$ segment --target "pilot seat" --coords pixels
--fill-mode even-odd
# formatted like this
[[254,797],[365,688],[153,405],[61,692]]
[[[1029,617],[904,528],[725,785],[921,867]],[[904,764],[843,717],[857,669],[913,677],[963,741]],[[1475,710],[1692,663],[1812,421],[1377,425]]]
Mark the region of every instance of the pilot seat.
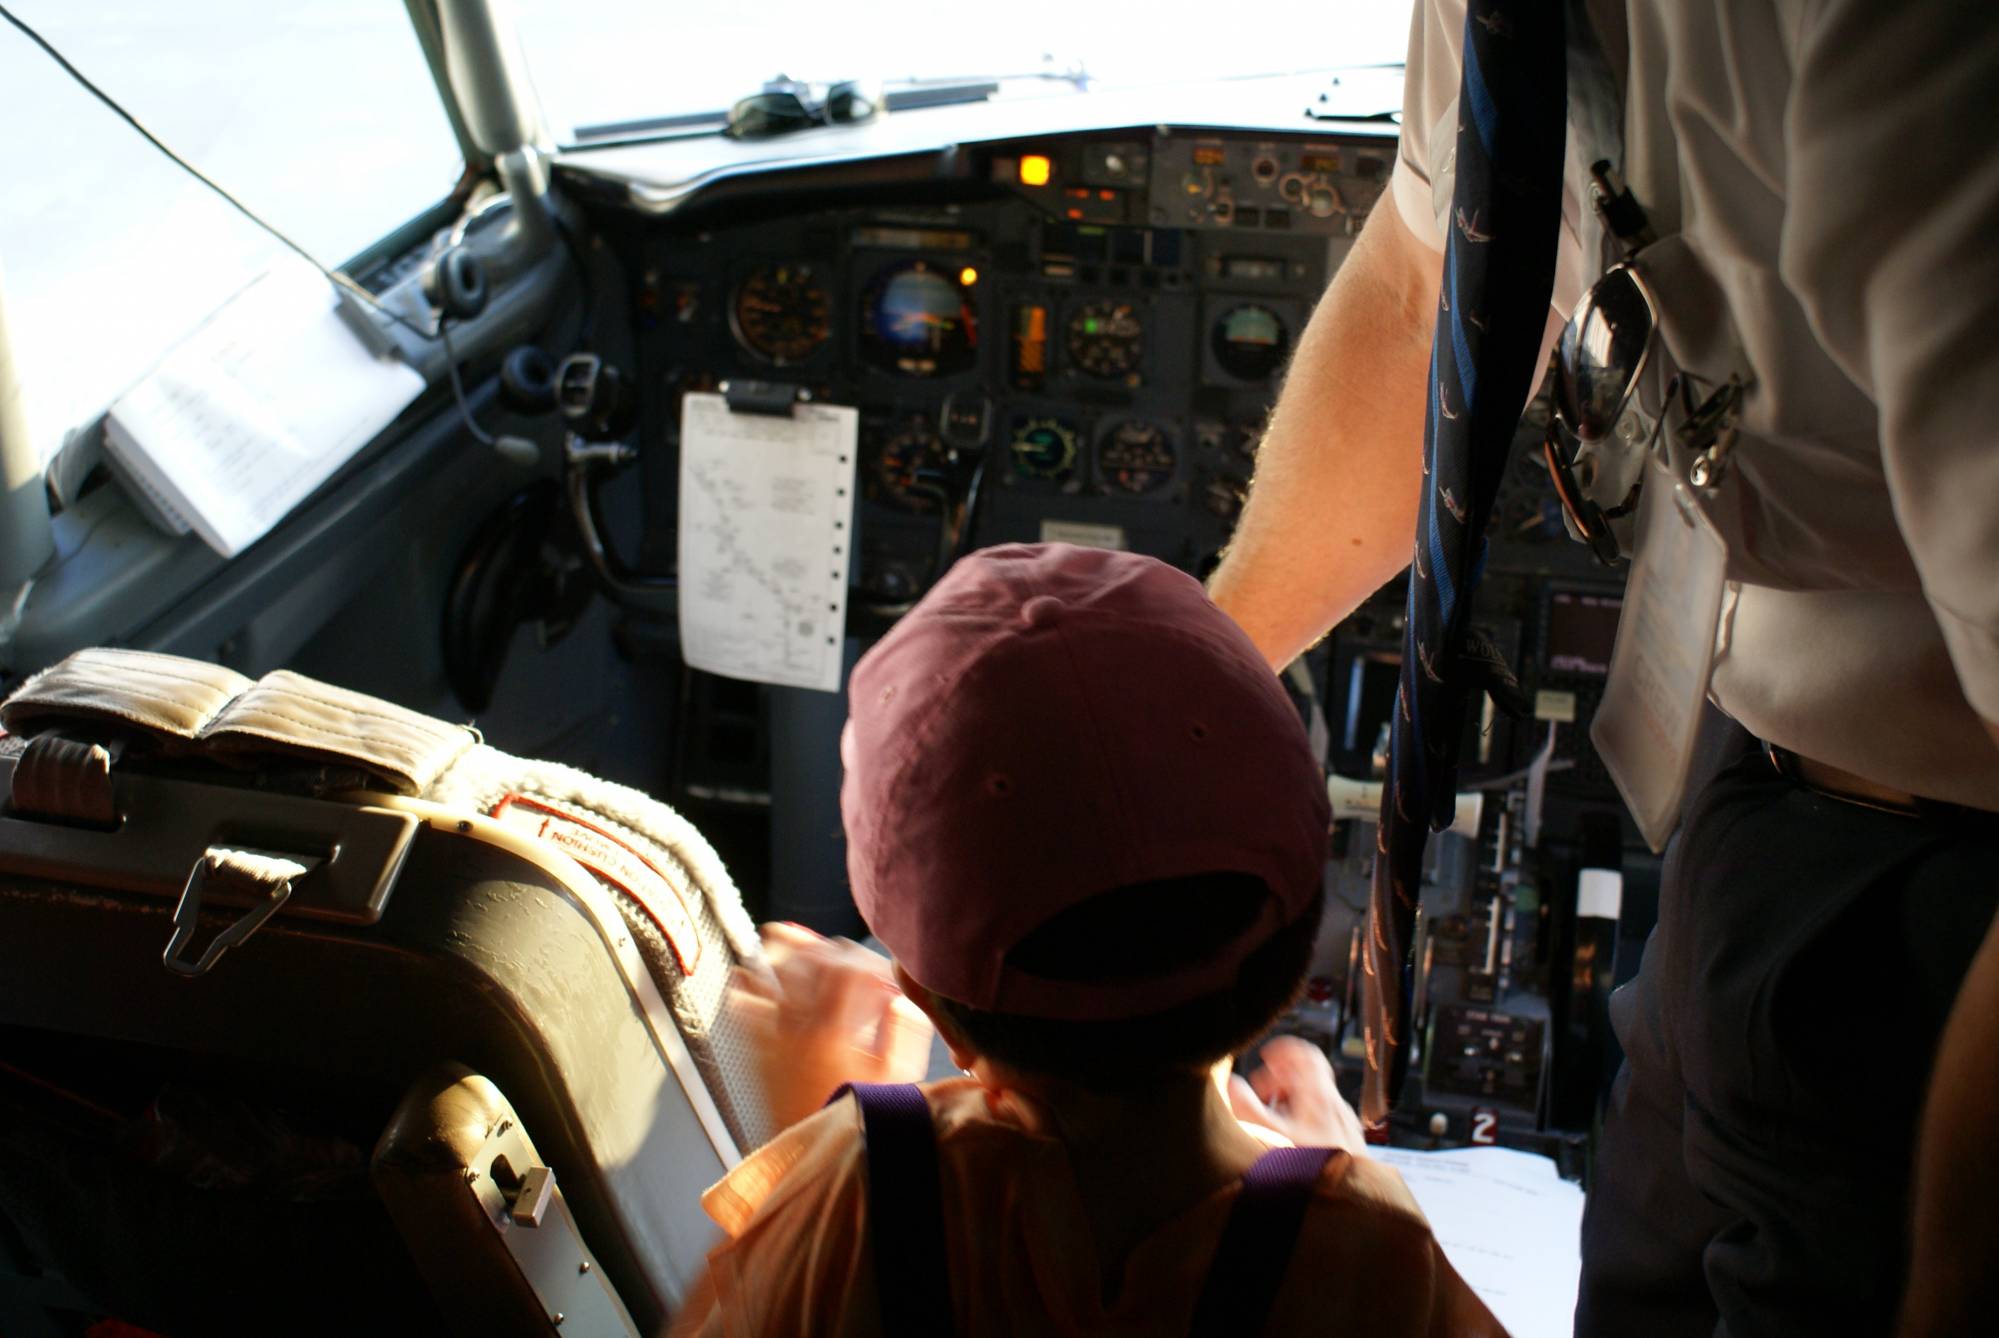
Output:
[[564,766],[515,758],[483,744],[477,732],[281,670],[254,681],[210,663],[133,650],[90,649],[28,679],[0,707],[0,1333],[72,1334],[107,1316],[158,1334],[260,1332],[652,1333],[663,1327],[714,1240],[698,1196],[769,1132],[745,1036],[726,1005],[731,971],[762,968],[755,929],[712,846],[665,804]]

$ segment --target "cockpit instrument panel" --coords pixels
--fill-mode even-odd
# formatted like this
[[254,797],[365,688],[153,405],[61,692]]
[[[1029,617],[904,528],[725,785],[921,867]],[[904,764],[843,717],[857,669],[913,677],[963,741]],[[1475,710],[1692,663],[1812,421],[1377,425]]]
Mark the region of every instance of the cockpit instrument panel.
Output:
[[1385,188],[1395,152],[1392,144],[1189,135],[1175,135],[1162,140],[1155,151],[1149,200],[1153,220],[1255,233],[1298,231],[1354,233]]
[[[818,170],[821,185],[807,195],[737,183],[728,209],[653,219],[636,227],[640,360],[649,381],[675,391],[744,377],[796,382],[820,401],[858,406],[863,419],[852,609],[892,612],[933,581],[948,553],[969,546],[1060,537],[1144,551],[1204,576],[1228,541],[1252,468],[1254,447],[1311,310],[1378,194],[1395,149],[1387,131],[1259,136],[1156,129],[983,144],[953,151],[949,184],[871,178],[864,163]],[[661,477],[650,501],[653,529],[671,531],[671,484]],[[666,395],[650,428],[672,446],[678,395]]]
[[[627,222],[641,380],[647,386],[646,542],[664,566],[675,551],[678,393],[739,378],[794,383],[817,402],[856,406],[861,420],[847,630],[856,648],[885,632],[964,550],[1009,542],[1064,541],[1144,552],[1205,578],[1239,520],[1268,421],[1315,306],[1386,187],[1395,152],[1392,126],[1291,133],[1146,128],[962,144],[933,155],[813,164],[803,190],[777,170],[739,174],[722,204]],[[1548,410],[1536,401],[1496,499],[1487,570],[1473,613],[1478,628],[1521,672],[1533,719],[1480,718],[1461,741],[1463,766],[1484,795],[1474,833],[1438,837],[1424,880],[1416,1030],[1422,1048],[1397,1136],[1572,1148],[1587,1119],[1601,1010],[1618,956],[1573,914],[1577,870],[1618,860],[1620,810],[1587,739],[1622,589],[1566,540],[1532,441]],[[1334,773],[1366,779],[1381,763],[1403,640],[1401,598],[1392,587],[1354,613],[1307,657]],[[1323,1040],[1345,1082],[1360,1072],[1356,966],[1374,843],[1351,814],[1336,827],[1326,917],[1310,987],[1287,1027]],[[717,688],[697,771],[734,786],[737,729]],[[773,851],[838,820],[776,803],[773,780]]]

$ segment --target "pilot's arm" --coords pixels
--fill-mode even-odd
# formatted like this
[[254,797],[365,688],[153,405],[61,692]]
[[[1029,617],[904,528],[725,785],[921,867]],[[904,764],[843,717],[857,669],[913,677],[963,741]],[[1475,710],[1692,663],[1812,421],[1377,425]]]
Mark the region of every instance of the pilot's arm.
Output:
[[1376,207],[1305,329],[1259,451],[1252,489],[1227,553],[1209,583],[1213,600],[1241,624],[1273,667],[1285,665],[1409,563],[1416,528],[1431,335],[1441,273],[1438,254],[1412,233],[1393,207]]
[[1375,207],[1304,330],[1258,453],[1256,475],[1229,549],[1208,585],[1213,599],[1242,625],[1274,668],[1286,664],[1409,564],[1416,532],[1431,342],[1442,270],[1443,233],[1431,218],[1428,132],[1456,96],[1463,10],[1457,7],[1455,24],[1432,10],[1451,9],[1453,0],[1427,0],[1416,7],[1404,104],[1404,128],[1390,189]]

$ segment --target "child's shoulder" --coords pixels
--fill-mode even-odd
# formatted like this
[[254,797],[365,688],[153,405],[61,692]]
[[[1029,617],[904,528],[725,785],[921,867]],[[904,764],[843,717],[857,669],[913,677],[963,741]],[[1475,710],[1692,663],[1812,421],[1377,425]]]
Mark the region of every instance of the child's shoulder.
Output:
[[[759,1213],[768,1219],[791,1200],[806,1196],[818,1201],[862,1188],[865,1180],[865,1155],[858,1106],[852,1099],[834,1102],[788,1128],[751,1153],[703,1196],[703,1208],[730,1237],[738,1237]],[[1041,1117],[1029,1103],[986,1089],[970,1079],[952,1078],[920,1085],[931,1110],[940,1150],[947,1152],[989,1147],[994,1140],[1038,1142],[1046,1138]]]
[[1390,1218],[1405,1219],[1427,1233],[1428,1223],[1399,1172],[1392,1167],[1370,1157],[1342,1153],[1333,1158],[1321,1180],[1319,1191],[1321,1197],[1350,1205],[1356,1209]]
[[702,1207],[729,1237],[739,1237],[757,1214],[768,1215],[809,1186],[823,1193],[849,1180],[859,1184],[864,1175],[863,1147],[857,1115],[851,1100],[831,1104],[789,1127],[744,1157],[725,1177],[703,1194]]

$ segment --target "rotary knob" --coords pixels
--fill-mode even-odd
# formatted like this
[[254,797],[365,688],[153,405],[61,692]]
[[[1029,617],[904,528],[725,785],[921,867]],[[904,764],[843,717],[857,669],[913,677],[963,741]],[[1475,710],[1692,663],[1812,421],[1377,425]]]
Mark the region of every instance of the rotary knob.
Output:
[[1343,210],[1343,202],[1338,192],[1331,184],[1313,184],[1306,192],[1306,206],[1309,213],[1316,218],[1329,218]]

